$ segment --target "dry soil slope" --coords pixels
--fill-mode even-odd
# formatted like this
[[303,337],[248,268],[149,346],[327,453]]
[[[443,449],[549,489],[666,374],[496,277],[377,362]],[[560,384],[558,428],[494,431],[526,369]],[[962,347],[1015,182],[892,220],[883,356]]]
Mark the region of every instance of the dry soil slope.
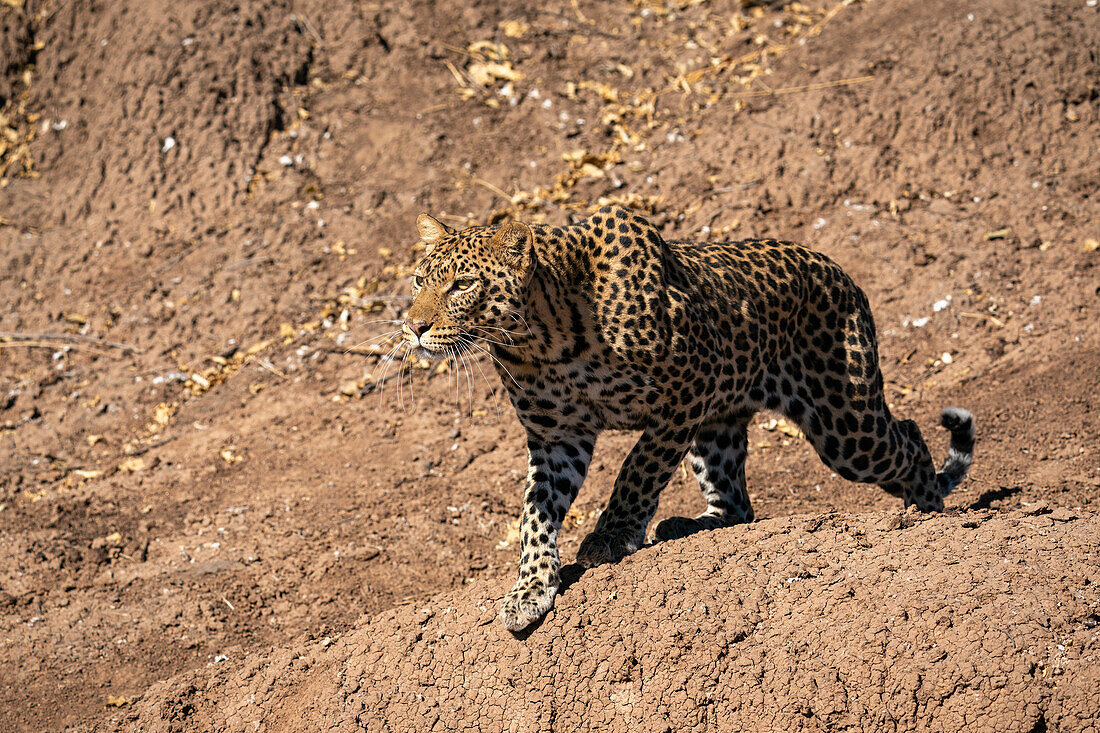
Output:
[[151,688],[120,727],[136,730],[246,730],[409,729],[549,730],[673,730],[800,729],[1087,730],[1100,714],[1098,654],[1100,515],[1033,507],[1028,511],[924,517],[911,513],[788,517],[651,547],[619,564],[572,576],[554,612],[527,637],[514,637],[494,622],[494,601],[505,588],[496,580],[378,615],[337,640],[315,640],[271,656],[218,665]]

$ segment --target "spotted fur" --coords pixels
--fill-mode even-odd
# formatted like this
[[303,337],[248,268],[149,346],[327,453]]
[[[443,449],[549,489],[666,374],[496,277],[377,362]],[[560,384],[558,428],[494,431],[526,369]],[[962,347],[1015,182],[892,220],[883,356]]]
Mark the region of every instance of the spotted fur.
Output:
[[624,462],[605,510],[579,549],[577,560],[587,566],[616,561],[641,547],[661,491],[687,456],[703,491],[707,507],[698,517],[665,519],[654,532],[661,541],[754,519],[745,484],[748,422],[758,410],[778,410],[799,425],[825,464],[848,480],[875,483],[924,511],[942,510],[944,496],[965,476],[973,449],[974,425],[969,412],[948,407],[941,420],[951,433],[950,457],[938,475],[916,422],[894,419],[885,403],[872,316],[865,295],[843,270],[825,256],[795,244],[767,239],[720,243],[666,242],[651,223],[624,208],[608,207],[578,225],[560,228],[512,223],[500,228],[476,227],[457,232],[422,214],[417,225],[429,250],[416,269],[414,301],[403,329],[411,347],[429,355],[482,350],[491,355],[527,435],[529,466],[522,513],[522,552],[518,581],[502,602],[499,619],[512,631],[527,627],[549,611],[559,584],[558,530],[585,477],[598,432],[609,429],[639,429],[642,434]]

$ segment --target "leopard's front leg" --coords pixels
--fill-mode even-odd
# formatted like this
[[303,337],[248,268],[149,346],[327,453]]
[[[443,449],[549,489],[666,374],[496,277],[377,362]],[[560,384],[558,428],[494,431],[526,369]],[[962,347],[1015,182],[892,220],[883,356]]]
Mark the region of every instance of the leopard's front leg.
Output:
[[499,617],[505,627],[513,631],[521,630],[538,620],[552,607],[559,584],[560,559],[557,544],[557,535],[566,513],[574,500],[583,481],[590,461],[594,444],[594,435],[583,433],[540,436],[528,431],[529,467],[521,521],[522,552],[517,583],[501,602]]
[[577,553],[577,561],[587,567],[617,561],[639,549],[644,542],[647,525],[657,509],[660,493],[670,480],[692,441],[697,430],[696,426],[688,423],[686,416],[677,415],[645,430],[627,457],[620,471],[607,507],[601,515],[592,531],[583,541]]

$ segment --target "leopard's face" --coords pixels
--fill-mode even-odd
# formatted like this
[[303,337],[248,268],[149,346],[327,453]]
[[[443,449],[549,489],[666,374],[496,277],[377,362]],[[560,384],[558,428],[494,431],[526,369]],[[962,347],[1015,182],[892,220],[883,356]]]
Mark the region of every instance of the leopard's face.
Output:
[[455,232],[423,215],[417,222],[429,251],[416,266],[412,282],[414,299],[402,328],[407,344],[424,358],[440,358],[471,350],[486,349],[491,342],[509,344],[522,329],[524,296],[534,264],[530,229],[524,224],[512,223],[495,232],[481,227]]

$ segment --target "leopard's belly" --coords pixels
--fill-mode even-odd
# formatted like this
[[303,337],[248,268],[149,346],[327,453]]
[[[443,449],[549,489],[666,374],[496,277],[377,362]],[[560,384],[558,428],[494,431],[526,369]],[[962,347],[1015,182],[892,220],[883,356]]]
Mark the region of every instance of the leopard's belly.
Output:
[[546,422],[553,420],[560,424],[584,424],[597,432],[601,430],[629,430],[644,428],[655,415],[654,406],[664,404],[664,394],[659,381],[652,376],[619,361],[608,351],[563,363],[542,363],[529,372],[516,375],[517,383],[508,385],[518,407],[532,414],[542,416]]

